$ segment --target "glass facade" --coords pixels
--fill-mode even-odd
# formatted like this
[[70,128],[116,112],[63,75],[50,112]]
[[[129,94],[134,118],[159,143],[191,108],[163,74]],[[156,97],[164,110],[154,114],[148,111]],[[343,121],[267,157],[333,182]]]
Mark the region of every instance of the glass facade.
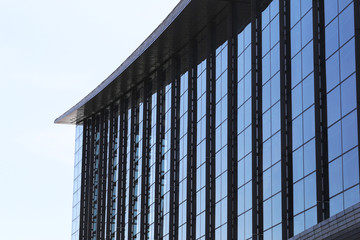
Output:
[[251,72],[251,24],[248,24],[242,32],[238,36],[238,117],[238,184],[238,240],[252,239],[252,118],[251,120],[252,112],[252,95]]
[[227,42],[226,42],[216,50],[216,74],[215,72],[216,80],[216,103],[215,108],[216,110],[215,131],[215,188],[216,192],[215,197],[215,239],[221,240],[222,239],[227,239],[227,180],[228,176],[227,167],[227,128],[228,124],[227,119],[227,109],[228,99],[227,88],[228,80],[227,73],[228,63],[227,65],[228,57],[228,49]]
[[142,132],[143,126],[143,103],[136,102],[134,108],[134,124],[133,129],[134,133],[133,134],[135,138],[133,143],[134,145],[134,155],[132,161],[133,166],[132,167],[133,174],[131,180],[133,181],[132,186],[133,190],[132,191],[132,199],[133,197],[132,206],[132,235],[131,239],[140,239],[140,228],[142,209],[141,210],[142,198],[141,188],[142,180],[142,152],[143,130]]
[[[253,10],[224,22],[220,17],[227,17],[232,14],[219,14],[212,29],[201,30],[193,46],[187,46],[153,69],[146,78],[134,82],[127,92],[93,114],[81,120],[76,129],[72,240],[102,239],[126,240],[133,239],[188,239],[204,240],[208,238],[219,240],[228,239],[248,240],[253,239],[276,240],[287,239],[346,209],[360,201],[360,181],[358,131],[358,86],[356,67],[360,59],[356,56],[355,1],[341,0],[310,1],[306,0],[274,0],[259,6],[255,16]],[[235,18],[239,20],[231,30],[230,24]],[[324,22],[315,16],[324,16]],[[323,40],[317,30],[324,34]],[[318,20],[318,28],[314,27]]]
[[295,235],[316,224],[317,222],[317,212],[316,205],[317,201],[316,194],[316,160],[315,137],[314,84],[315,86],[314,78],[313,23],[312,1],[298,1],[291,1],[291,58],[292,74],[291,78],[292,114],[292,130],[293,136],[292,140],[293,178],[293,190],[294,194],[293,198],[294,230]]
[[355,62],[355,34],[354,5],[353,1],[332,0],[325,3],[325,38],[326,72],[327,112],[328,140],[329,183],[330,207],[330,215],[333,215],[360,201],[359,184],[359,160],[358,151],[357,118],[356,89]]
[[146,239],[149,240],[154,238],[154,233],[155,211],[155,186],[156,164],[156,144],[157,140],[156,135],[156,131],[157,127],[156,123],[157,109],[157,93],[152,93],[149,106],[150,111],[149,116],[150,125],[150,129],[149,133],[150,135],[148,140],[149,144],[149,148],[148,171],[148,176],[147,199],[147,203],[148,209],[146,223],[147,228],[145,232]]
[[180,77],[180,118],[179,151],[179,189],[178,193],[179,197],[178,204],[178,222],[179,226],[178,231],[178,239],[186,239],[187,205],[187,188],[188,190],[187,181],[187,149],[188,139],[187,135],[188,129],[188,74],[187,72]]
[[206,197],[205,199],[206,191],[206,89],[207,85],[206,66],[206,59],[197,66],[197,120],[196,127],[197,131],[196,162],[196,224],[196,239],[205,240],[205,225]]
[[280,114],[280,60],[279,7],[279,0],[273,0],[270,4],[262,13],[262,62],[263,66],[262,77],[262,94],[263,142],[263,213],[264,239],[274,239],[278,240],[282,239],[281,209],[281,183],[282,179],[281,172],[281,135],[280,131],[281,127]]
[[132,111],[130,107],[127,111],[127,130],[125,134],[126,134],[126,141],[125,145],[126,145],[125,166],[126,171],[125,172],[125,201],[124,206],[125,204],[124,211],[124,218],[125,216],[123,232],[124,232],[124,239],[127,239],[131,233],[129,233],[129,215],[132,213],[129,213],[129,208],[130,200],[129,202],[130,196],[130,167],[131,161],[130,154],[131,148],[130,150],[131,140],[131,121]]
[[75,143],[75,149],[74,172],[74,177],[73,196],[73,200],[72,223],[72,240],[79,240],[80,215],[80,208],[81,200],[80,202],[81,194],[81,184],[82,162],[83,140],[83,125],[80,124],[76,126]]
[[160,175],[160,196],[159,235],[161,239],[169,239],[169,232],[170,202],[170,165],[171,143],[171,110],[172,112],[171,104],[172,88],[172,84],[170,83],[165,86],[165,103],[163,111],[164,111],[164,123],[163,130],[164,128],[164,133],[162,137],[162,150],[160,164],[161,164]]

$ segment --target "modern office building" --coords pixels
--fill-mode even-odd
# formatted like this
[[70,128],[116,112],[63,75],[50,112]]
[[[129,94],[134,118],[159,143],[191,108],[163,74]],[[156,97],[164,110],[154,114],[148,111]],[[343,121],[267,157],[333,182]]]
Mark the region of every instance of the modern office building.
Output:
[[360,173],[359,164],[360,108],[360,0],[182,0],[161,24],[127,60],[86,97],[54,122],[76,125],[76,144],[72,240],[176,239],[207,239],[212,240],[239,239],[360,239]]

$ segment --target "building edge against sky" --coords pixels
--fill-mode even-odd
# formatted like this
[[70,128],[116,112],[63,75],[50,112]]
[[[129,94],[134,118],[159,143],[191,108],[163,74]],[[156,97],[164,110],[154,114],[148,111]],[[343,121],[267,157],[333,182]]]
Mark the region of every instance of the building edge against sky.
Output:
[[254,1],[182,0],[163,22],[120,67],[86,97],[54,122],[59,123],[76,124],[76,134],[72,239],[275,239],[296,239],[317,238],[356,239],[360,225],[360,183],[359,152],[360,120],[360,2],[349,0],[258,0]]

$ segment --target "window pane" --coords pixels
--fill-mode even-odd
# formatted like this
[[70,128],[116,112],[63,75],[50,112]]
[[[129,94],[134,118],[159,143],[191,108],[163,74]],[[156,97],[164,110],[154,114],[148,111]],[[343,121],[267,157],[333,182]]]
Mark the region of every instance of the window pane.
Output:
[[339,47],[339,43],[338,24],[338,19],[336,19],[330,23],[325,29],[325,40],[326,58],[327,58],[333,54]]
[[303,213],[299,215],[294,217],[294,235],[296,235],[302,232],[303,230],[304,232],[304,215]]
[[272,105],[276,103],[280,98],[280,74],[278,73],[272,78],[271,83],[271,103]]
[[332,216],[338,213],[344,209],[343,198],[343,194],[339,194],[339,195],[331,199],[330,200],[330,216]]
[[341,138],[341,123],[339,122],[332,126],[333,127],[328,128],[328,155],[330,161],[340,155],[342,151]]
[[327,93],[337,85],[339,84],[340,78],[339,80],[340,75],[339,62],[339,56],[338,52],[326,61],[326,83]]
[[314,65],[313,62],[314,57],[313,48],[313,42],[311,42],[302,50],[303,58],[303,78],[310,74],[313,70]]
[[303,110],[307,109],[310,106],[314,103],[314,76],[315,75],[311,74],[303,81]]
[[[312,11],[309,11],[303,18],[301,22],[302,26],[302,47],[304,47],[313,37],[313,24]],[[306,0],[305,2],[309,2],[311,5],[311,1]],[[304,5],[304,1],[302,1],[302,6]]]
[[[354,36],[354,28],[355,30],[354,23],[354,8],[353,4],[349,6],[340,14],[339,18],[340,32],[340,44],[341,46],[345,43],[352,37]],[[341,0],[343,1],[345,0]]]
[[350,189],[346,191],[345,190],[344,197],[344,202],[345,208],[347,208],[359,202],[360,200],[359,186],[357,186],[355,187]]
[[302,111],[302,84],[298,84],[292,91],[292,117],[294,118],[299,115]]
[[300,181],[294,184],[294,215],[295,215],[303,211],[304,209],[304,189],[303,180]]
[[299,53],[292,59],[291,68],[291,74],[292,82],[292,86],[296,86],[301,80],[302,79],[301,72],[302,67],[301,64],[301,54]]
[[276,133],[279,129],[280,131],[280,103],[278,103],[272,107],[271,110],[272,129],[272,134]]
[[327,25],[338,13],[338,0],[323,0],[325,1],[324,5],[325,11],[325,25]]
[[329,164],[329,189],[330,197],[335,195],[343,190],[342,183],[343,176],[342,175],[342,161],[340,157]]
[[312,6],[312,2],[307,0],[301,0],[301,15],[304,15]]
[[[300,51],[301,47],[301,24],[299,23],[297,23],[291,31],[291,57],[292,57],[297,53]],[[292,6],[292,3],[291,4]]]
[[342,119],[342,127],[343,133],[342,131],[343,148],[343,152],[345,152],[349,150],[353,147],[357,145],[358,142],[357,137],[358,139],[357,128],[357,121],[356,110],[349,115]]
[[276,17],[276,18],[272,20],[271,25],[271,49],[279,40],[279,16]]
[[315,171],[316,165],[316,156],[315,145],[315,141],[314,139],[308,143],[304,145],[304,175],[307,175],[312,172]]
[[277,224],[281,222],[281,195],[280,193],[276,195],[275,195],[272,200],[272,208],[273,212],[272,221],[273,221],[272,223],[273,225]]
[[344,116],[346,115],[354,109],[356,108],[356,88],[355,75],[353,75],[341,84],[341,102],[342,116]]
[[359,183],[359,166],[358,149],[356,148],[351,151],[343,156],[343,167],[344,185],[344,189],[346,189],[354,185]]
[[271,76],[274,76],[280,69],[280,49],[279,45],[281,44],[277,44],[273,49],[271,52]]
[[316,207],[313,208],[305,212],[305,228],[307,229],[317,224],[317,211]]
[[291,26],[292,26],[299,21],[300,17],[300,0],[292,0],[290,5],[291,9],[291,15],[290,13],[291,19]]
[[293,149],[295,149],[302,145],[303,141],[303,136],[302,119],[302,115],[300,115],[300,116],[293,120]]
[[278,133],[274,135],[271,139],[272,143],[272,165],[281,159],[281,135],[279,131]]
[[327,99],[327,103],[329,107],[328,106],[327,112],[328,122],[328,126],[330,126],[335,122],[340,119],[340,87],[337,87],[329,93],[328,92]]
[[316,205],[316,174],[314,173],[307,177],[306,177],[304,182],[305,184],[305,209],[309,208],[315,205]]
[[352,74],[355,70],[355,52],[354,39],[353,39],[345,45],[340,49],[340,54],[341,74],[341,80],[343,80],[345,79]]
[[293,181],[295,182],[302,178],[303,176],[303,150],[304,149],[300,148],[294,152],[293,155]]
[[263,112],[265,112],[270,106],[270,96],[271,98],[270,93],[270,81],[268,82],[263,86],[262,90],[263,92],[262,91],[263,97]]
[[312,107],[303,113],[304,131],[304,142],[306,142],[315,136],[315,120],[314,111],[314,107]]

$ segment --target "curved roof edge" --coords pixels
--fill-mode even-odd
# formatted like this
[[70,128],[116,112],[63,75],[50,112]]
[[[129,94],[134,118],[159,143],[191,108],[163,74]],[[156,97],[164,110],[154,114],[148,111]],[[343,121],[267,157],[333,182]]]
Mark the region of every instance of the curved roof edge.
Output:
[[157,28],[148,36],[145,40],[125,61],[110,75],[102,82],[92,91],[75,105],[55,120],[54,123],[61,124],[75,124],[78,120],[78,114],[80,114],[80,119],[83,113],[77,113],[78,110],[92,99],[108,86],[112,82],[118,77],[132,64],[153,44],[181,13],[185,8],[192,0],[181,0],[176,6]]

